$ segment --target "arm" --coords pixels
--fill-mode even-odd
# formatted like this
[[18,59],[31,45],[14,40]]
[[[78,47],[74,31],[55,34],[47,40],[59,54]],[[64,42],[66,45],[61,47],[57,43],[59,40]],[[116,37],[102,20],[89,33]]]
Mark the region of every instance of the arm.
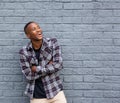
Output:
[[44,76],[49,74],[54,73],[62,69],[62,59],[60,46],[58,44],[56,39],[53,39],[53,56],[52,61],[51,59],[49,63],[45,65],[46,66],[42,68],[37,66],[37,67],[35,71],[41,75]]
[[[19,53],[20,55],[20,64],[22,71],[22,72],[25,76],[27,80],[34,80],[40,77],[41,76],[31,70],[31,68],[26,56],[23,51],[22,49]],[[32,65],[32,67],[33,67],[33,66]]]

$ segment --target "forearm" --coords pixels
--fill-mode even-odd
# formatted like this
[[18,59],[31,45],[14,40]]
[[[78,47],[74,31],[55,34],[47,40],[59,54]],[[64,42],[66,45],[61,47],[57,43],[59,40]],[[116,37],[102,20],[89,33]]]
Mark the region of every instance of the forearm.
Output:
[[30,64],[27,59],[25,55],[21,53],[20,56],[20,64],[22,72],[26,78],[26,79],[30,81],[33,80],[37,79],[41,76],[31,70],[31,68]]
[[56,72],[62,69],[62,63],[55,63],[51,61],[50,60],[49,65],[48,63],[45,67],[37,66],[32,66],[31,70],[33,70],[31,71],[37,73],[41,76],[43,76],[51,74]]

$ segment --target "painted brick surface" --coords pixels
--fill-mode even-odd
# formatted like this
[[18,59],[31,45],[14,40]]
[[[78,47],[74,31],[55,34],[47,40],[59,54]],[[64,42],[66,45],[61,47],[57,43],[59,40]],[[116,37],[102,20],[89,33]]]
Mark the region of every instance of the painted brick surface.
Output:
[[20,48],[28,42],[28,41],[23,31],[24,24],[30,21],[34,21],[38,22],[43,30],[44,36],[49,37],[56,37],[58,40],[62,48],[62,52],[64,63],[64,69],[60,72],[63,82],[66,96],[69,103],[120,103],[120,0],[1,0],[0,3],[0,67],[0,103],[29,103],[29,98],[24,95],[26,83],[25,79],[21,72],[19,62],[19,57],[18,52]]

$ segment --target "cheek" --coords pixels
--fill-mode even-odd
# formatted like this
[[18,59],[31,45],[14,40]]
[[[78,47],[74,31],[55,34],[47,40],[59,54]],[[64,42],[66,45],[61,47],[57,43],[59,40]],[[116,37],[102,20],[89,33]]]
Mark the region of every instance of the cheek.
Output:
[[31,32],[31,36],[35,36],[36,34],[36,32]]

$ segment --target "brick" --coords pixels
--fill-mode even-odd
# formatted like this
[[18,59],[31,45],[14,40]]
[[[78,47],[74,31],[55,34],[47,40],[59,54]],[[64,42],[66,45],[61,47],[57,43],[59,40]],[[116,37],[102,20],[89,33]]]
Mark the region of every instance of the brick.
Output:
[[5,46],[7,47],[3,47],[2,52],[7,53],[18,53],[19,51],[22,47],[23,46],[19,47],[21,46]]
[[65,89],[68,90],[72,90],[73,88],[73,84],[71,83],[63,83]]
[[0,91],[0,97],[4,96],[3,95],[3,91],[1,89]]
[[85,75],[84,78],[84,82],[90,82],[88,83],[93,82],[94,83],[103,82],[104,79],[103,76],[99,76],[89,75]]
[[93,1],[91,0],[62,0],[60,1],[67,2],[80,2],[85,1],[83,2]]
[[85,60],[83,61],[87,60],[85,61],[89,60],[91,60],[95,61],[93,60],[98,61],[107,61],[105,60],[110,61],[115,61],[120,60],[119,56],[120,58],[120,55],[118,54],[102,53],[96,54],[95,53],[93,54],[77,54],[77,53],[73,55],[73,60],[78,60],[76,61],[81,60]]
[[117,32],[120,31],[119,29],[120,27],[118,24],[114,24],[113,26],[113,30]]
[[113,75],[112,70],[111,68],[96,68],[94,69],[93,70],[93,74],[98,75]]
[[77,96],[81,97],[82,96],[82,92],[77,90],[65,90],[65,94],[68,96],[70,96],[77,97]]
[[103,67],[111,67],[109,68],[116,67],[120,67],[120,63],[119,65],[120,61],[105,61],[101,64],[103,64]]
[[104,46],[103,51],[105,53],[119,53],[119,49],[120,50],[119,46]]
[[[60,40],[60,44],[67,46],[74,45],[76,46],[77,45],[83,45],[81,46],[86,45],[93,45],[93,40],[91,39],[60,39],[59,42]],[[73,43],[74,43],[75,44],[73,44]]]
[[93,83],[93,89],[98,90],[113,90],[111,89],[116,86],[111,85],[108,83]]
[[31,1],[33,0],[14,0],[8,1],[10,0],[5,0],[5,2],[12,2],[10,3],[17,2],[22,2]]
[[4,17],[0,17],[0,23],[3,23],[4,19]]
[[22,46],[28,44],[29,40],[27,39],[22,39],[24,40],[21,40],[17,41],[19,40],[14,40],[14,45],[18,46]]
[[[113,26],[112,24],[102,24],[100,25],[97,24],[93,25],[93,31],[101,32],[105,31],[103,32],[113,32],[114,31]],[[94,19],[94,21],[90,21],[89,20],[89,24],[91,22],[91,23],[95,21],[95,23],[102,23],[101,22],[99,19],[98,22],[96,22],[98,21]],[[88,19],[89,19],[89,18],[88,17]],[[91,17],[91,19],[92,19],[92,18]],[[97,18],[96,17],[96,19],[97,19]],[[101,35],[100,34],[100,36],[101,36]]]
[[73,68],[64,68],[64,74],[72,74],[73,72]]
[[69,54],[65,53],[66,54],[62,54],[63,60],[67,61],[72,60],[73,60],[73,54]]
[[62,9],[62,3],[58,2],[53,2],[49,3],[51,2],[45,2],[47,3],[43,3],[43,8],[46,9],[50,10],[51,9],[55,9],[53,10],[59,9],[57,10]]
[[94,41],[93,45],[105,45],[103,46],[109,45],[113,45],[113,40],[111,39],[94,39]]
[[69,9],[71,10],[62,10],[62,16],[66,17],[70,17],[68,16],[73,17],[75,16],[76,17],[87,17],[85,16],[89,17],[93,16],[93,10],[81,10],[77,9],[79,10],[75,10]]
[[90,74],[93,74],[93,72],[92,68],[85,68],[81,67],[83,68],[74,68],[72,71],[73,74],[78,75],[83,75],[88,74],[86,75]]
[[[53,24],[53,23],[61,23],[62,19],[61,17],[44,17],[44,18],[43,17],[36,17],[33,19],[33,21],[39,21],[40,22],[40,26],[41,24],[46,24],[47,23],[47,24]],[[26,23],[28,22],[28,20],[31,21],[31,17],[26,17],[23,19],[23,23],[25,22]],[[48,25],[46,25],[47,27]],[[26,20],[27,20],[27,21]],[[44,29],[43,30],[44,30]]]
[[75,52],[78,53],[99,53],[103,52],[103,47],[101,46],[95,46],[91,45],[93,46],[80,46],[79,48],[79,52]]
[[1,60],[10,60],[14,59],[14,56],[11,54],[1,54],[0,57]]
[[120,22],[119,17],[83,17],[82,19],[82,23],[91,23],[89,24],[94,23],[98,23],[107,24],[111,24],[116,23],[116,24]]
[[[75,32],[77,33],[71,32],[64,32],[61,34],[61,38],[68,39],[78,39],[78,37],[81,37],[82,39],[83,35],[82,32]],[[60,35],[60,34],[59,33],[59,35]],[[74,35],[73,36],[73,34],[74,34]]]
[[119,32],[101,32],[103,31],[99,32],[101,31],[97,32],[98,31],[94,32],[96,31],[92,32],[85,32],[81,35],[84,36],[81,38],[85,38],[98,39],[102,39],[100,38],[105,39],[109,39],[116,38],[120,38],[118,35],[119,35]]
[[120,15],[120,10],[113,10],[113,14],[116,18],[116,16],[119,17]]
[[23,19],[24,21],[24,17],[5,17],[5,23],[14,23],[12,22],[17,23],[24,23]]
[[12,90],[13,88],[13,83],[11,82],[0,82],[0,90]]
[[94,7],[93,3],[65,3],[64,5],[64,9],[76,9],[74,10],[79,9],[93,9]]
[[4,10],[0,10],[0,14],[3,16],[10,16],[14,15],[14,10],[8,10],[2,9]]
[[88,67],[90,68],[93,67],[91,68],[96,67],[102,67],[103,65],[101,61],[83,61],[83,67],[87,67],[88,69]]
[[15,102],[20,103],[29,103],[30,102],[29,98],[25,97],[15,97],[14,99],[13,97],[13,102],[11,103],[17,103]]
[[63,64],[65,68],[69,68],[73,67],[73,68],[82,66],[82,62],[80,61],[64,61]]
[[19,39],[17,38],[21,39],[25,38],[25,35],[23,33],[19,32],[14,32],[10,31],[12,32],[8,31],[10,32],[6,31],[7,32],[3,31],[1,33],[0,31],[1,39],[7,39],[7,40],[11,38],[12,39]]
[[103,9],[105,10],[93,10],[93,15],[99,17],[113,17],[114,10],[111,10],[107,9],[109,10]]
[[62,12],[61,11],[62,16],[67,17],[71,16],[70,17],[76,16],[75,15],[75,11],[73,10],[61,10]]
[[[106,1],[113,2],[113,0],[97,0],[99,1],[106,2]],[[119,0],[114,0],[114,2],[119,2]]]
[[11,2],[13,3],[8,2],[10,3],[4,3],[4,7],[2,8],[6,9],[10,9],[14,10],[15,8],[18,9],[23,9],[23,3],[17,3]]
[[20,65],[19,61],[10,61],[6,62],[1,62],[4,69],[5,68],[19,68],[20,66]]
[[98,98],[96,97],[100,98],[101,97],[102,99],[103,95],[103,91],[94,90],[90,90],[88,91],[84,91],[84,96],[89,98],[94,97],[95,97]]
[[0,97],[0,102],[3,103],[13,103],[12,100],[12,99],[4,97]]
[[[94,55],[96,56],[95,54],[78,54],[77,53],[73,55],[73,60],[77,60],[78,61],[78,60],[82,60],[85,61],[85,60],[94,60],[91,58],[94,57]],[[98,57],[98,56],[97,56]]]
[[120,39],[114,39],[114,45],[120,45]]
[[112,100],[112,98],[93,98],[93,103],[113,103]]
[[87,17],[85,16],[89,17],[92,17],[93,15],[93,10],[74,10],[74,16],[79,17],[79,16],[82,17]]
[[66,98],[68,103],[73,103],[73,101],[71,97],[68,97]]
[[112,84],[112,90],[119,91],[120,89],[119,83],[116,83]]
[[57,25],[59,24],[54,24],[54,30],[60,32],[64,32],[67,31],[65,32],[70,31],[72,32],[73,30],[73,25],[65,24],[61,24]]
[[93,31],[92,25],[84,24],[85,25],[81,24],[77,24],[77,26],[75,23],[74,27],[74,31],[78,32],[79,31]]
[[73,98],[73,103],[92,103],[92,98],[84,98],[76,97],[78,98]]
[[82,23],[82,18],[80,17],[63,17],[63,18],[62,22],[65,23],[70,23],[74,24],[78,23]]
[[[109,8],[116,9],[120,9],[120,7],[117,5],[120,5],[120,2],[115,2],[111,3],[103,3],[103,6],[107,9],[111,9]],[[109,5],[111,6],[106,6]]]
[[13,82],[21,82],[22,80],[22,76],[20,75],[7,75],[3,76],[3,81],[8,82],[8,81]]
[[107,83],[119,83],[120,81],[120,77],[118,76],[105,76],[104,78],[104,82]]
[[120,75],[120,71],[119,68],[113,68],[113,75],[117,75],[115,76],[119,75],[118,76]]
[[16,90],[6,90],[3,92],[3,96],[11,97],[15,97],[22,96],[22,93],[23,91],[18,90],[20,91]]
[[73,89],[78,90],[92,90],[93,88],[93,87],[92,83],[73,83]]
[[42,24],[40,24],[40,25],[43,30],[48,32],[49,31],[53,31],[53,25],[51,24],[46,24],[48,25]]
[[114,103],[119,103],[120,99],[118,98],[113,98],[112,101]]
[[68,53],[69,50],[69,53],[78,53],[82,50],[80,50],[80,46],[62,46],[62,52],[64,53]]
[[1,74],[0,76],[0,82],[4,81],[3,80],[3,76]]
[[118,91],[104,91],[103,94],[104,92],[104,97],[108,98],[109,96],[109,98],[113,97],[117,97],[115,98],[120,97],[120,92]]
[[14,82],[14,86],[15,90],[24,90],[27,84],[26,82]]
[[4,40],[0,40],[0,45],[4,46],[8,45],[6,46],[9,46],[13,45],[13,40],[6,40],[8,41]]
[[77,76],[73,75],[69,75],[71,76],[64,76],[64,81],[67,82],[79,82],[83,81],[83,77],[78,75],[79,76],[75,75]]

